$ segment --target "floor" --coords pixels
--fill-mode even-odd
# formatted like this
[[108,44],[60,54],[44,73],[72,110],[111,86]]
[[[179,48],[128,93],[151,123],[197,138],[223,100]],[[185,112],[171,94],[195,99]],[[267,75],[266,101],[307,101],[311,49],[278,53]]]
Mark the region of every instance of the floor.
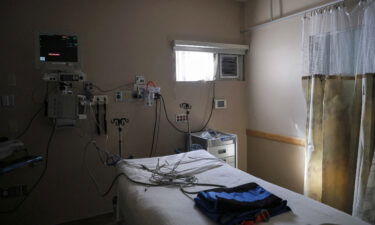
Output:
[[107,213],[109,214],[105,214],[89,218],[65,223],[58,225],[117,225],[117,223],[115,221],[115,217],[113,213]]

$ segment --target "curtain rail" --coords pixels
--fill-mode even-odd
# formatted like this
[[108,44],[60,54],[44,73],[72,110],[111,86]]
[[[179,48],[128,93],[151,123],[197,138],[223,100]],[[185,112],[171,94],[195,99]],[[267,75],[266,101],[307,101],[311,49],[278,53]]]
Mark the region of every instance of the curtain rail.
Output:
[[286,16],[273,20],[269,22],[264,23],[257,25],[251,27],[240,31],[242,32],[240,33],[246,33],[264,26],[279,22],[287,19],[305,14],[312,11],[326,7],[337,4],[345,1],[343,0],[336,0],[329,3],[328,3],[315,7],[302,11]]

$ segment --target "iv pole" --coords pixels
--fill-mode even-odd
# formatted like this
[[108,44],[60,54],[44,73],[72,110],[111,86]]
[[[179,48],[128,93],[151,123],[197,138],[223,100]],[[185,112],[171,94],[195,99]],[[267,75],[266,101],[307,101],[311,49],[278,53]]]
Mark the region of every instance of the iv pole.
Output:
[[122,157],[123,141],[123,134],[122,136],[123,127],[126,126],[124,125],[130,121],[126,118],[115,118],[111,120],[111,123],[116,125],[115,126],[117,127],[119,136],[119,155],[121,159]]

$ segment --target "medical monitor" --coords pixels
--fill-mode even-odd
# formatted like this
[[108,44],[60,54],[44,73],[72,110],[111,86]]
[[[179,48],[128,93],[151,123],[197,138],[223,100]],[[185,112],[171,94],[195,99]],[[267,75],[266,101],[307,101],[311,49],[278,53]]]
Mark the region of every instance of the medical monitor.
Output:
[[66,70],[77,69],[79,63],[78,46],[78,37],[75,35],[70,35],[48,34],[39,34],[38,37],[36,50],[38,54],[37,54],[37,67],[44,69],[55,69]]

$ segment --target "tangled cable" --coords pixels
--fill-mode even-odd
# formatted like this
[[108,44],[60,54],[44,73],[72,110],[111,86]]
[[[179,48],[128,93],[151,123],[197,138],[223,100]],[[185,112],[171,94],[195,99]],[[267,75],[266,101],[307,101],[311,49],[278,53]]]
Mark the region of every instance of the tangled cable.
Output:
[[120,173],[123,175],[130,181],[134,183],[143,185],[147,187],[164,186],[174,186],[179,187],[182,193],[191,198],[191,197],[186,194],[196,194],[200,191],[186,191],[185,188],[198,186],[215,187],[225,187],[225,185],[214,184],[206,183],[200,183],[198,179],[195,175],[214,168],[218,165],[210,165],[199,167],[191,168],[183,170],[176,170],[181,165],[199,161],[206,160],[221,161],[220,159],[214,158],[196,158],[188,157],[192,160],[183,160],[186,154],[186,152],[182,158],[173,164],[169,164],[166,160],[162,165],[158,159],[155,169],[151,169],[143,164],[133,164],[123,161],[128,166],[143,170],[151,173],[150,177],[147,182],[132,179],[132,178],[125,173]]
[[[224,185],[204,183],[200,183],[198,179],[195,175],[222,165],[209,165],[198,167],[189,168],[184,170],[177,170],[180,165],[206,160],[218,161],[223,162],[217,158],[197,158],[189,157],[190,160],[184,160],[186,153],[175,163],[171,165],[166,159],[162,165],[158,157],[155,169],[150,168],[143,164],[133,164],[128,161],[118,160],[117,155],[103,150],[97,145],[95,141],[91,140],[86,144],[84,154],[84,162],[90,178],[94,184],[97,190],[99,195],[103,197],[109,194],[117,180],[122,176],[126,177],[130,182],[148,187],[177,186],[183,194],[190,198],[192,197],[187,194],[196,194],[200,191],[186,191],[185,188],[197,186],[216,187],[226,187]],[[90,145],[93,145],[99,154],[105,154],[106,158],[104,160],[100,157],[103,164],[108,165],[115,165],[119,163],[124,163],[126,166],[135,168],[149,172],[151,174],[147,181],[136,180],[130,177],[127,173],[123,172],[117,174],[112,181],[109,187],[103,192],[101,190],[98,183],[88,165],[86,158],[87,151]]]
[[168,164],[167,160],[165,164],[161,165],[160,166],[160,161],[159,158],[155,169],[153,170],[150,169],[143,165],[141,166],[147,171],[151,172],[151,176],[149,180],[151,183],[163,186],[166,185],[190,185],[194,184],[198,182],[198,180],[195,176],[189,175],[183,175],[179,173],[176,169],[180,164],[182,160],[178,161],[177,163],[173,165],[172,169],[169,171],[164,172],[163,173],[162,168],[167,168]]

